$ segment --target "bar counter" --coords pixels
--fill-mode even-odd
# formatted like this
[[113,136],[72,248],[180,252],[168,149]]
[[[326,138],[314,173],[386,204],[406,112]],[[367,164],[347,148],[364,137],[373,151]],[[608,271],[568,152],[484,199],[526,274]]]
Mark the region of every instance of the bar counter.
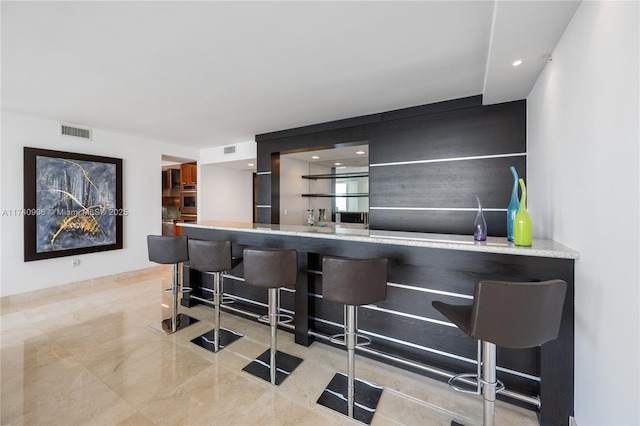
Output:
[[[389,259],[387,299],[379,304],[360,307],[358,323],[360,332],[372,338],[373,342],[361,355],[377,357],[382,361],[442,380],[442,376],[432,372],[476,372],[476,343],[430,306],[433,299],[455,304],[471,304],[475,282],[484,279],[515,281],[540,281],[557,278],[566,281],[568,286],[559,338],[536,348],[519,350],[498,348],[498,378],[504,382],[511,395],[498,395],[503,400],[536,410],[541,424],[566,424],[573,411],[574,389],[574,261],[580,257],[574,250],[550,240],[534,240],[531,247],[515,246],[504,238],[490,237],[484,242],[475,242],[472,236],[417,233],[333,227],[318,227],[206,221],[197,223],[179,223],[183,234],[191,238],[232,241],[235,255],[240,256],[244,247],[295,248],[298,252],[299,274],[296,286],[282,293],[282,309],[294,315],[295,342],[308,346],[319,337],[340,333],[343,321],[342,307],[322,300],[322,283],[321,260],[323,255],[366,258],[371,257],[385,257]],[[244,284],[241,264],[225,274],[225,291],[235,299],[235,308],[258,314],[266,313],[266,292]],[[190,269],[187,262],[184,267],[184,284],[194,289],[192,294],[204,297],[199,286],[211,287],[210,278]],[[198,303],[187,294],[181,302],[185,307]],[[539,398],[540,406],[531,405]]]
[[316,238],[409,246],[503,254],[570,259],[579,259],[579,254],[575,251],[552,240],[534,239],[531,247],[525,247],[517,246],[501,237],[489,237],[484,242],[474,241],[473,236],[390,231],[362,229],[336,225],[324,227],[317,227],[289,225],[281,225],[235,222],[211,221],[204,221],[196,223],[180,223],[179,226],[206,229],[250,232]]

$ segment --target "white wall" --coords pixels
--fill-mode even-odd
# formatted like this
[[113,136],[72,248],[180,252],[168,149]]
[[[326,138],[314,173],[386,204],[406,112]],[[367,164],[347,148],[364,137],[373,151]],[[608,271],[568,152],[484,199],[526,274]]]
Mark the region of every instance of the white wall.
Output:
[[110,132],[97,129],[93,129],[93,140],[89,141],[59,135],[59,123],[54,121],[2,111],[1,149],[1,209],[23,209],[23,146],[123,158],[123,207],[129,211],[123,222],[123,249],[112,251],[73,256],[81,261],[80,266],[72,267],[72,258],[66,257],[28,262],[23,262],[23,217],[1,216],[0,296],[5,296],[152,266],[147,257],[146,234],[161,234],[161,184],[160,173],[163,154],[196,159],[199,151],[187,148]]
[[[199,164],[208,164],[230,162],[234,162],[248,160],[255,162],[257,151],[257,145],[255,141],[249,141],[245,142],[230,145],[210,147],[211,148],[205,148],[200,151]],[[224,147],[235,146],[235,152],[231,154],[224,154]]]
[[[308,201],[308,208],[313,210],[315,224],[318,225],[319,219],[319,209],[325,209],[327,221],[331,221],[332,198],[324,197],[307,197],[303,198]],[[319,179],[313,180],[305,179],[308,183],[309,186],[308,193],[319,194],[328,194],[332,193],[332,187],[333,181],[330,179]],[[314,163],[307,163],[307,174],[311,175],[332,174],[332,168]],[[306,225],[306,221],[302,224]]]
[[199,169],[198,184],[198,221],[210,220],[244,222],[253,222],[253,172],[226,168],[213,164],[201,164]]
[[639,230],[640,214],[639,93],[639,2],[587,2],[582,3],[553,53],[553,62],[545,68],[528,98],[528,203],[534,226],[535,237],[550,238],[576,249],[580,254],[575,273],[575,375],[575,414],[578,425],[640,425],[640,312]]
[[297,225],[301,226],[305,225],[306,210],[310,208],[310,198],[302,197],[301,194],[310,192],[310,180],[301,178],[301,175],[309,175],[309,163],[282,155],[280,158],[280,224],[287,225]]

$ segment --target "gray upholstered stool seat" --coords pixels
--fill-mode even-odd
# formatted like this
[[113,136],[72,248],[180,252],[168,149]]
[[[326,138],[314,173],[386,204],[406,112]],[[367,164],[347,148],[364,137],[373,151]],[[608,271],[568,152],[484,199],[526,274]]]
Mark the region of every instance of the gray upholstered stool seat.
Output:
[[223,272],[231,270],[240,263],[242,259],[237,259],[232,256],[232,247],[230,241],[209,241],[193,239],[189,239],[188,243],[189,251],[189,268],[199,271],[204,274],[213,274],[213,289],[202,286],[200,290],[213,293],[211,298],[196,296],[192,294],[191,298],[210,304],[214,307],[214,329],[190,341],[212,352],[217,352],[222,348],[229,345],[242,336],[242,334],[220,327],[220,309],[224,292],[223,287]]
[[370,424],[382,392],[382,387],[355,378],[355,349],[357,345],[357,306],[375,303],[386,299],[388,260],[383,258],[369,259],[356,259],[325,256],[322,263],[322,294],[325,301],[339,303],[344,305],[344,344],[346,344],[348,357],[347,368],[347,375],[338,373],[333,378],[317,402],[325,406],[364,423]]
[[478,357],[478,374],[460,374],[450,379],[449,383],[455,390],[466,391],[453,384],[458,379],[464,377],[477,377],[477,389],[469,393],[483,394],[483,425],[493,425],[495,421],[495,404],[496,394],[505,387],[496,378],[496,346],[518,349],[536,347],[556,338],[559,331],[567,285],[563,280],[553,280],[542,282],[509,282],[484,280],[475,285],[473,304],[469,305],[452,305],[437,301],[432,302],[433,306],[470,337],[482,342]]
[[188,244],[188,240],[186,236],[164,236],[148,235],[147,238],[149,260],[161,264],[172,264],[173,268],[171,289],[164,290],[173,294],[172,307],[172,317],[164,320],[157,326],[168,335],[188,326],[198,321],[198,320],[187,315],[178,313],[178,294],[182,292],[190,291],[190,289],[181,290],[179,267],[179,263],[189,260]]
[[271,334],[270,348],[249,364],[243,370],[269,381],[274,385],[279,385],[303,360],[277,350],[276,344],[278,319],[280,315],[279,311],[278,288],[295,285],[298,273],[297,254],[296,249],[245,249],[243,253],[244,265],[244,275],[245,283],[259,287],[268,289],[268,315]]

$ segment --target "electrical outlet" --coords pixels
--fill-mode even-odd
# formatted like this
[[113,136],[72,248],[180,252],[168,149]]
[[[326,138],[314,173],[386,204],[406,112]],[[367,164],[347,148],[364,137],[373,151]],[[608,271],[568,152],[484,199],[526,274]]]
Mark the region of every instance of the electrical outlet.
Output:
[[284,209],[284,215],[286,216],[288,213],[288,209]]
[[80,264],[80,259],[73,259],[72,262],[72,266],[75,267],[79,266]]

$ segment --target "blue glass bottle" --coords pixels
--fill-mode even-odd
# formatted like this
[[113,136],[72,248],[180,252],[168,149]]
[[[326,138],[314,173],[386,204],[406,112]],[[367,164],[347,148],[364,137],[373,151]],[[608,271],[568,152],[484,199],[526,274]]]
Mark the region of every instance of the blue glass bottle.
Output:
[[514,166],[511,166],[510,169],[514,179],[513,187],[512,192],[511,199],[508,206],[507,213],[507,235],[508,241],[514,241],[514,222],[516,214],[519,209],[518,191],[518,187],[519,179],[517,172]]
[[478,212],[474,224],[474,240],[479,241],[486,241],[487,235],[487,227],[485,219],[483,214],[482,205],[480,200],[477,194],[475,194],[476,199],[478,204]]

